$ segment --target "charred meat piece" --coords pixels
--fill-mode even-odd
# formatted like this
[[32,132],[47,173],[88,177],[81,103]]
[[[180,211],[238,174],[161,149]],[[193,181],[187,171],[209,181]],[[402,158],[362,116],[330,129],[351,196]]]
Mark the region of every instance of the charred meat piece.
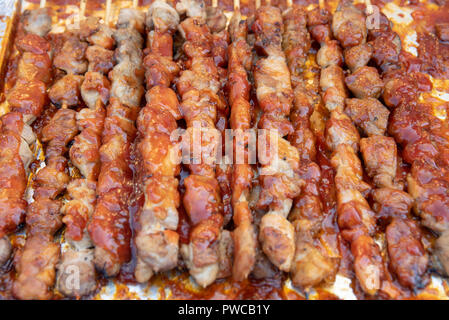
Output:
[[97,45],[93,45],[88,47],[85,54],[86,58],[89,62],[88,71],[98,72],[106,75],[113,67],[113,60],[114,52]]
[[353,99],[346,99],[346,105],[345,112],[362,131],[364,135],[369,136],[380,135],[384,135],[386,131],[388,122],[389,110],[378,100],[373,98],[359,99],[355,98]]
[[53,62],[54,66],[64,71],[68,74],[82,74],[86,72],[88,67],[88,63],[85,58],[85,52],[88,46],[88,44],[79,40],[76,36],[70,36],[64,43],[61,49],[55,56]]
[[350,2],[341,2],[337,10],[332,18],[332,31],[335,37],[341,44],[344,48],[351,47],[362,44],[366,41],[367,32],[366,25],[366,19],[363,13]]
[[371,59],[373,55],[373,46],[369,43],[364,43],[362,44],[348,48],[344,52],[344,56],[345,62],[352,72],[354,72],[359,68],[366,66]]
[[429,258],[421,242],[422,234],[416,222],[410,219],[403,219],[395,218],[388,226],[386,230],[386,238],[388,247],[388,251],[390,259],[390,267],[394,272],[398,278],[399,282],[404,286],[414,289],[423,287],[428,283],[429,279],[426,274]]
[[47,84],[51,81],[52,77],[51,72],[51,60],[46,52],[42,54],[37,54],[30,52],[24,52],[18,64],[17,77],[29,81],[41,81]]
[[384,136],[370,136],[372,137],[360,139],[360,147],[368,175],[373,178],[373,181],[377,187],[395,187],[394,180],[396,176],[397,162],[397,148],[396,143],[393,138]]
[[373,195],[374,203],[373,208],[376,212],[380,218],[407,218],[408,213],[409,214],[413,204],[413,200],[411,196],[407,193],[403,191],[391,188],[380,188],[373,191]]
[[55,104],[62,106],[71,107],[79,105],[81,101],[80,87],[85,77],[77,75],[70,74],[65,76],[53,84],[48,93],[50,100]]
[[345,82],[348,87],[354,95],[356,97],[361,99],[370,97],[377,98],[381,95],[384,84],[379,75],[377,69],[370,67],[365,66],[360,68],[350,75],[346,77]]

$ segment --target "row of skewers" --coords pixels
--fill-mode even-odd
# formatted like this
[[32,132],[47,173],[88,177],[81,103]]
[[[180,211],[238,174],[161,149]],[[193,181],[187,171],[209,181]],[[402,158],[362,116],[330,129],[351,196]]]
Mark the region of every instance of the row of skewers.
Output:
[[[146,283],[154,274],[185,266],[196,283],[205,288],[218,279],[232,276],[235,281],[270,277],[280,271],[290,273],[293,285],[304,290],[333,281],[341,264],[343,247],[349,247],[356,283],[367,297],[401,298],[405,287],[414,291],[428,284],[430,265],[443,274],[449,273],[449,212],[447,162],[443,123],[419,104],[419,72],[409,74],[399,39],[388,19],[381,14],[380,25],[372,30],[366,27],[367,15],[350,1],[342,1],[332,17],[323,3],[311,10],[289,3],[285,13],[275,6],[257,4],[255,16],[243,20],[237,0],[230,23],[215,2],[210,8],[201,0],[180,0],[175,7],[162,0],[155,0],[145,15],[135,4],[120,11],[115,28],[109,27],[111,1],[106,1],[106,20],[82,15],[79,28],[51,34],[51,15],[45,5],[23,13],[14,44],[19,52],[14,84],[6,96],[11,111],[1,118],[0,176],[2,212],[0,216],[0,264],[7,263],[13,251],[8,236],[26,223],[26,244],[14,253],[15,278],[12,293],[18,299],[50,299],[56,291],[67,297],[86,297],[98,288],[96,272],[112,278],[133,258],[136,262],[134,275],[137,282]],[[267,159],[258,165],[249,164],[249,129],[266,129],[278,149],[267,143]],[[230,164],[209,161],[222,145],[219,134],[230,128],[234,130],[234,154],[243,153],[244,163]],[[45,146],[45,165],[32,176],[33,201],[24,200],[36,136]],[[194,140],[197,127],[208,132],[208,138],[200,140],[201,161],[182,165],[174,161]],[[57,109],[42,128],[33,132],[30,125],[45,114],[50,101]],[[179,229],[181,204],[188,217],[189,233],[185,238]],[[424,227],[439,235],[432,249],[423,239]],[[55,236],[64,224],[67,247],[62,250]],[[136,197],[141,199],[136,214],[130,214],[130,202]],[[172,133],[183,128],[182,144],[172,139]],[[411,172],[404,176],[400,170],[402,161],[409,164]],[[385,248],[375,236],[385,230]],[[335,205],[325,196],[335,194]],[[312,63],[320,73],[310,74]],[[180,177],[181,168],[189,173],[187,177]],[[317,52],[312,45],[315,41],[320,47]],[[324,170],[326,160],[332,170]]]

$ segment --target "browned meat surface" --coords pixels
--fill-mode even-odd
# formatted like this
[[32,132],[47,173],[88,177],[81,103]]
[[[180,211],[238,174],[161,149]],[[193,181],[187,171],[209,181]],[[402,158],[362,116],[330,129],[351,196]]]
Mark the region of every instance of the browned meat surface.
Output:
[[442,24],[437,24],[435,25],[436,33],[437,37],[442,41],[449,41],[449,23],[440,23]]
[[50,89],[48,94],[50,99],[53,103],[61,106],[72,107],[79,105],[81,101],[80,88],[81,84],[83,83],[84,77],[79,75],[69,74],[54,83]]
[[88,46],[87,42],[80,41],[79,38],[73,35],[68,37],[68,38],[64,43],[60,51],[55,54],[53,61],[53,65],[58,68],[64,71],[68,74],[83,74],[87,71],[88,63],[85,58],[85,52]]
[[343,48],[351,47],[362,44],[366,41],[367,32],[366,25],[366,19],[363,13],[349,1],[345,1],[340,3],[332,19],[332,31],[335,37],[341,44]]
[[113,60],[114,52],[97,45],[92,45],[94,46],[89,46],[86,50],[85,54],[86,58],[89,62],[88,71],[98,72],[107,75],[110,70],[112,69],[114,61]]
[[108,79],[103,75],[97,72],[89,72],[91,71],[85,73],[84,80],[80,88],[82,97],[84,102],[90,109],[95,110],[99,102],[104,106],[106,105],[109,99],[111,85]]
[[449,275],[449,232],[445,231],[436,241],[435,246],[435,253],[438,258],[438,263],[442,265],[440,266],[442,270],[445,275]]
[[377,69],[371,67],[366,66],[358,68],[354,73],[346,77],[345,82],[348,87],[356,98],[362,99],[371,97],[374,98],[379,98],[382,92],[383,86],[383,82],[378,73]]
[[81,39],[88,42],[92,45],[101,47],[107,49],[113,49],[115,42],[113,35],[113,30],[100,21],[99,17],[88,16],[80,22],[80,26],[79,35]]
[[41,300],[49,300],[53,295],[49,289],[55,281],[55,267],[60,255],[60,248],[58,244],[54,243],[51,236],[39,234],[28,239],[22,251],[16,257],[16,261],[15,268],[19,275],[14,283],[12,291],[15,297],[24,300],[36,299]]
[[26,218],[27,232],[27,238],[25,246],[15,260],[15,267],[18,274],[13,286],[13,295],[20,299],[50,299],[53,295],[51,288],[55,281],[56,265],[59,261],[60,249],[59,244],[53,241],[53,235],[62,227],[61,214],[62,201],[55,198],[64,191],[70,179],[67,168],[67,160],[63,155],[67,150],[67,145],[78,132],[75,119],[76,111],[64,108],[57,111],[46,126],[42,130],[42,136],[41,141],[46,144],[46,166],[38,171],[32,182],[34,190],[34,201],[29,205]]
[[386,236],[390,261],[390,267],[397,276],[400,283],[404,286],[414,289],[422,288],[428,283],[429,279],[426,274],[429,258],[421,242],[422,234],[416,222],[410,219],[405,219],[395,218],[388,226],[386,230]]
[[208,6],[206,9],[207,20],[206,21],[207,25],[212,33],[217,33],[225,29],[226,27],[227,19],[223,12],[223,10],[219,7],[214,7]]
[[27,122],[31,122],[42,113],[44,105],[47,99],[46,94],[46,88],[45,83],[39,80],[32,81],[28,81],[23,79],[19,79],[14,86],[7,96],[7,99],[11,109],[18,112],[24,114],[24,118],[28,118]]
[[[6,243],[10,241],[4,236],[15,231],[24,220],[26,212],[27,204],[24,198],[27,182],[27,177],[26,172],[29,163],[26,162],[32,159],[32,154],[25,155],[22,150],[26,149],[30,152],[27,142],[23,141],[22,135],[24,128],[23,118],[21,114],[16,112],[10,112],[0,118],[1,123],[0,132],[0,229],[0,240],[5,241],[2,246],[2,251],[3,263],[7,260],[10,252]],[[31,156],[29,160],[27,160],[28,156]]]
[[367,174],[373,179],[374,184],[378,187],[395,187],[395,183],[394,180],[396,176],[397,164],[398,161],[397,156],[397,148],[396,143],[393,138],[384,136],[370,136],[372,137],[360,139],[360,150],[362,154]]
[[51,61],[46,51],[44,54],[37,54],[30,52],[24,52],[19,62],[17,72],[17,77],[28,81],[39,80],[47,84],[52,80],[51,72]]
[[148,29],[155,29],[162,33],[170,32],[174,32],[179,24],[180,20],[179,16],[175,9],[164,1],[158,0],[152,3],[147,13],[146,18],[146,25]]
[[12,246],[8,237],[3,237],[1,238],[0,239],[0,267],[4,265],[9,259],[11,255],[12,251]]
[[407,193],[403,191],[395,189],[389,188],[380,188],[373,191],[373,197],[374,203],[373,208],[376,212],[379,218],[406,218],[411,209],[413,204],[413,200],[411,196]]
[[355,98],[351,99],[346,99],[346,105],[345,112],[352,120],[358,128],[360,128],[365,136],[384,135],[386,131],[390,112],[379,100],[372,98],[360,99]]
[[324,68],[334,65],[338,66],[343,64],[343,54],[338,42],[339,41],[333,40],[324,42],[317,53],[317,63]]
[[[57,285],[58,291],[66,296],[73,297],[81,297],[94,291],[97,286],[95,269],[93,267],[93,251],[85,249],[79,251],[69,250],[63,253],[61,257],[61,263],[57,266],[58,272]],[[79,275],[78,279],[73,277],[75,271]]]
[[348,48],[344,51],[344,57],[345,63],[353,73],[359,68],[366,66],[371,59],[373,55],[373,46],[369,43],[365,43]]

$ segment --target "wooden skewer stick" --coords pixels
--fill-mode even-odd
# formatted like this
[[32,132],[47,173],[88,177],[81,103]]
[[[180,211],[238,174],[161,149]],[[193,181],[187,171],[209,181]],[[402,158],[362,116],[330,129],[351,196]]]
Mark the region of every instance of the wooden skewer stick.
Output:
[[132,8],[133,7],[135,10],[138,6],[138,0],[133,0]]
[[324,0],[319,0],[319,7],[320,9],[324,9],[325,7]]
[[261,0],[256,0],[255,2],[255,6],[256,10],[261,6]]
[[366,14],[369,15],[373,14],[374,10],[373,11],[373,7],[370,0],[365,0],[366,10]]
[[44,8],[46,5],[46,0],[40,0],[40,8]]
[[271,0],[266,0],[266,5],[269,6],[271,5]]
[[218,5],[218,0],[212,0],[212,7],[216,8]]
[[112,0],[106,0],[106,4],[105,17],[105,25],[108,26],[109,26],[111,14]]
[[80,2],[79,19],[82,20],[85,18],[86,5],[87,1],[88,0],[81,0]]
[[240,0],[234,0],[233,2],[234,12],[239,12],[240,10]]
[[292,0],[287,0],[286,3],[287,3],[287,7],[290,8],[294,5],[293,4]]

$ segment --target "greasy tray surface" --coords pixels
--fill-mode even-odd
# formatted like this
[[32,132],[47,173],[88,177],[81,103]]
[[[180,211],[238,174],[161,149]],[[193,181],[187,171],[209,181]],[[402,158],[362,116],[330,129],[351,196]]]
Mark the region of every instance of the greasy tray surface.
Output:
[[[234,299],[348,299],[364,298],[355,284],[354,275],[348,270],[342,260],[342,267],[331,287],[320,287],[307,293],[299,292],[292,289],[290,280],[286,276],[280,275],[274,279],[258,280],[248,280],[242,283],[234,283],[230,280],[220,280],[205,289],[199,289],[191,280],[187,273],[173,272],[156,276],[151,280],[149,285],[139,285],[134,283],[132,278],[133,262],[124,267],[118,278],[110,281],[103,279],[99,282],[103,285],[92,298],[97,299]],[[437,6],[430,1],[422,2],[417,5],[406,4],[405,1],[396,0],[392,2],[371,1],[374,5],[378,5],[384,13],[395,23],[394,30],[400,35],[404,49],[416,57],[419,44],[417,40],[417,31],[424,30],[431,30],[436,22],[449,22],[449,7],[445,12],[439,11]],[[434,87],[431,95],[435,114],[445,119],[449,98],[449,73],[446,69],[432,73],[432,80]],[[14,40],[10,36],[10,30],[14,24],[14,20],[17,2],[4,0],[0,2],[0,33],[2,37],[0,62],[3,70],[7,62],[5,58],[8,46]],[[73,22],[73,18],[79,10],[78,1],[70,0],[46,1],[53,11],[54,32],[58,32],[63,26]],[[449,299],[449,286],[447,281],[432,275],[432,282],[416,296],[410,292],[408,297],[418,299],[434,298]],[[10,298],[10,288],[13,275],[10,264],[0,275],[0,298]],[[87,1],[86,15],[104,16],[104,1]],[[113,1],[112,17],[117,17],[118,10],[122,7],[130,7],[131,1]],[[254,1],[242,0],[242,14],[251,15],[254,10]],[[23,245],[23,234],[14,235],[13,243],[17,246]],[[232,10],[232,0],[219,1],[219,5],[228,10]],[[22,9],[36,7],[37,1],[23,2]],[[138,5],[142,10],[146,10],[152,1],[144,0]],[[316,5],[315,1],[301,0],[294,3],[309,5]],[[327,1],[328,9],[334,10],[338,1]],[[42,155],[38,147],[36,151],[37,167],[42,159]],[[283,0],[273,0],[272,5],[286,6]],[[3,103],[0,109],[0,114],[7,112],[7,107]],[[384,241],[379,235],[377,240],[382,247]],[[310,66],[316,66],[315,61],[309,61]],[[63,236],[60,241],[64,243]]]

